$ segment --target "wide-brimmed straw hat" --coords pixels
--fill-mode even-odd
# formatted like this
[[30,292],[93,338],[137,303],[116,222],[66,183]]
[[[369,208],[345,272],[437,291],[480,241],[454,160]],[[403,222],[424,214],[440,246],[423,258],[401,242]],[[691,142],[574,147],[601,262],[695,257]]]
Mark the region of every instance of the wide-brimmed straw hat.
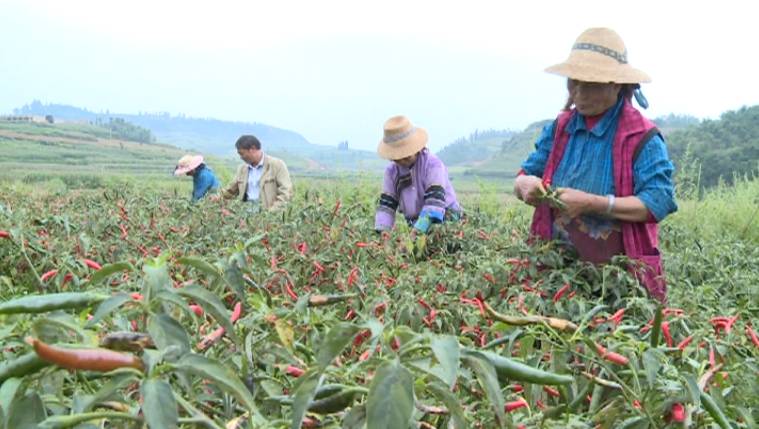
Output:
[[185,155],[178,161],[174,173],[175,176],[183,175],[193,170],[203,163],[204,159],[202,155]]
[[384,134],[383,138],[379,143],[377,151],[380,157],[390,160],[398,160],[412,155],[418,152],[424,148],[428,141],[428,135],[425,129],[414,126],[406,116],[394,116],[387,120],[384,125]]
[[545,71],[581,81],[591,82],[630,84],[643,83],[652,81],[648,74],[629,65],[626,48],[622,39],[615,31],[607,28],[591,28],[584,31],[576,40],[573,46],[568,59],[562,63],[548,67]]

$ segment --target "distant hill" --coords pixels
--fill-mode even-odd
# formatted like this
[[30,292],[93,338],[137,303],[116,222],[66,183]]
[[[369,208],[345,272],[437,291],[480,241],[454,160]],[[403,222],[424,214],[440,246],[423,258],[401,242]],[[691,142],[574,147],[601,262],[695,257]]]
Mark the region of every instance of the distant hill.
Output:
[[237,157],[234,143],[241,134],[253,134],[259,138],[268,152],[283,158],[297,170],[323,171],[346,170],[381,170],[383,163],[373,152],[342,148],[320,145],[312,144],[296,132],[258,123],[238,122],[204,118],[193,118],[180,115],[174,116],[167,113],[153,114],[126,114],[109,112],[97,113],[73,106],[58,104],[43,104],[39,100],[14,110],[15,115],[52,115],[56,120],[73,121],[82,121],[90,123],[105,122],[118,118],[140,127],[148,129],[157,141],[200,153],[228,157]]
[[[111,138],[103,128],[96,125],[86,124],[59,124],[9,123],[0,121],[0,145],[3,155],[0,159],[0,179],[22,180],[29,183],[54,178],[62,180],[68,185],[74,187],[95,187],[109,176],[133,176],[170,178],[177,160],[186,152],[182,149],[164,144],[154,144]],[[218,159],[211,159],[208,164],[224,169],[224,162]]]
[[448,167],[452,175],[476,176],[481,177],[506,178],[514,177],[519,168],[521,163],[534,149],[534,143],[542,128],[549,120],[532,123],[523,132],[506,131],[490,131],[479,133],[474,133],[467,138],[457,140],[444,148],[438,154]]
[[733,175],[756,175],[759,171],[759,105],[723,113],[718,120],[705,120],[694,125],[672,132],[666,136],[671,157],[677,166],[695,159],[701,166],[700,184],[706,187],[716,185],[721,178],[728,183],[733,182]]
[[466,165],[487,160],[500,151],[503,143],[514,135],[515,131],[505,130],[489,130],[481,131],[477,130],[468,136],[460,138],[446,146],[436,154],[447,166]]

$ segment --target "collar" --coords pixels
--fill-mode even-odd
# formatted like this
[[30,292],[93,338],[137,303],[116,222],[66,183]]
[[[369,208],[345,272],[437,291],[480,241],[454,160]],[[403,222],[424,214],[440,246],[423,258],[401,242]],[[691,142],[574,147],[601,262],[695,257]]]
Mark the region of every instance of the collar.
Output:
[[247,164],[249,170],[258,169],[258,170],[263,169],[266,157],[265,153],[263,153],[260,161],[256,166],[250,165],[252,164]]
[[[613,123],[615,123],[619,116],[624,104],[624,98],[620,96],[615,105],[604,113],[602,117],[589,132],[595,136],[600,137],[604,135]],[[584,117],[578,113],[573,116],[566,128],[566,131],[571,134],[579,130],[588,131]]]

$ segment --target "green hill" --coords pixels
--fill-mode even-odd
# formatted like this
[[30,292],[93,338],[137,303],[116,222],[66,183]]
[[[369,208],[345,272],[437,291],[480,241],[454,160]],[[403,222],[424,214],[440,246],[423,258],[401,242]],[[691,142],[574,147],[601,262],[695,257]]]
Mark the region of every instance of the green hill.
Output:
[[96,181],[105,176],[133,176],[170,177],[176,162],[186,151],[169,145],[139,142],[112,138],[99,126],[87,124],[49,124],[0,122],[0,145],[3,155],[0,159],[0,179],[21,179],[28,182],[53,178],[60,178],[68,184],[75,185],[90,181]]
[[363,171],[367,170],[380,172],[384,164],[374,152],[344,148],[338,149],[338,145],[332,146],[319,145],[311,143],[298,133],[264,124],[221,120],[209,118],[195,118],[165,113],[153,114],[122,114],[110,112],[98,113],[72,106],[59,104],[44,104],[37,100],[20,108],[14,109],[14,114],[43,116],[50,115],[57,121],[72,121],[104,125],[109,130],[125,123],[150,131],[152,140],[129,138],[140,141],[157,141],[195,152],[229,158],[237,158],[234,143],[241,134],[253,134],[259,138],[267,152],[281,157],[295,170],[311,172],[338,171],[342,170],[355,171]]
[[693,126],[675,131],[667,135],[668,147],[672,158],[678,167],[685,167],[693,161],[700,165],[701,173],[700,182],[703,187],[715,186],[721,179],[732,184],[734,176],[755,175],[759,170],[759,105],[723,113],[719,120],[706,120]]
[[447,165],[452,176],[468,176],[494,178],[512,178],[520,168],[520,164],[534,148],[534,143],[543,126],[551,121],[546,120],[531,124],[523,132],[501,131],[499,135],[488,135],[487,133],[473,134],[467,139],[461,139],[444,148],[438,155]]
[[503,143],[516,133],[509,130],[490,130],[482,131],[476,130],[475,132],[466,137],[459,138],[445,147],[436,154],[447,166],[451,167],[472,164],[485,161],[489,159],[500,151]]

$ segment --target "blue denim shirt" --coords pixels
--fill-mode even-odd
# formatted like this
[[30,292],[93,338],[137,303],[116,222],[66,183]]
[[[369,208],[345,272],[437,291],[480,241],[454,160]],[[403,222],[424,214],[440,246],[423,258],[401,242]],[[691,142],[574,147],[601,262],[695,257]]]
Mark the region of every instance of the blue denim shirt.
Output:
[[[553,187],[567,187],[598,195],[614,194],[612,149],[619,117],[623,103],[621,97],[616,105],[607,111],[591,130],[587,129],[585,119],[582,115],[575,115],[567,125],[566,129],[570,136],[563,158],[558,165],[553,178]],[[677,210],[677,206],[674,197],[674,187],[672,179],[674,167],[669,158],[664,140],[657,134],[643,147],[633,165],[634,183],[634,193],[658,221]],[[528,174],[541,177],[553,144],[554,123],[545,126],[536,143],[536,150],[522,164],[523,170]]]
[[217,189],[220,187],[220,183],[211,169],[204,164],[201,164],[196,170],[193,176],[193,187],[192,200],[197,201],[204,197],[208,191]]

